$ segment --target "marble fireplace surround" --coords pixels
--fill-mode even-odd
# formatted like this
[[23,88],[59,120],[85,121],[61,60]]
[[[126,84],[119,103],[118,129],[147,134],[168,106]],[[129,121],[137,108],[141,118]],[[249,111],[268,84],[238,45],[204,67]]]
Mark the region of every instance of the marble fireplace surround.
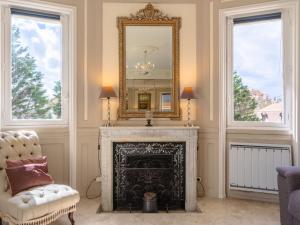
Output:
[[186,161],[185,202],[185,211],[197,211],[197,193],[196,188],[197,166],[197,147],[198,131],[199,127],[178,127],[170,126],[168,127],[100,127],[100,138],[99,142],[101,147],[100,153],[101,171],[101,207],[103,211],[108,212],[113,211],[113,142],[156,142],[176,142],[181,141],[186,143]]

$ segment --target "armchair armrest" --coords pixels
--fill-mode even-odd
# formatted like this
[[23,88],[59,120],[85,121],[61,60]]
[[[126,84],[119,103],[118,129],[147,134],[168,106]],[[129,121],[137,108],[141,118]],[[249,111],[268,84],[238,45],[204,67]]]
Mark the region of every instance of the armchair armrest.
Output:
[[287,166],[283,167],[277,167],[276,169],[279,174],[280,175],[285,178],[290,177],[295,177],[299,176],[300,178],[300,167],[290,166]]
[[297,189],[300,189],[300,167],[290,166],[287,166],[283,167],[279,167],[278,166],[277,171],[279,175],[280,176],[286,180],[287,184],[288,191],[290,192]]

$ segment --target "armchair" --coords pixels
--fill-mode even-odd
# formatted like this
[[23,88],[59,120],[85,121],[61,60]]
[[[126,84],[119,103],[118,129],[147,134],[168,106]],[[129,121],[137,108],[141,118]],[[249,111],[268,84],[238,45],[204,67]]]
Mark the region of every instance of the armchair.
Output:
[[77,191],[66,185],[52,184],[35,187],[21,192],[13,196],[6,190],[6,160],[9,159],[13,160],[20,159],[31,159],[42,156],[41,147],[36,133],[32,131],[9,131],[7,132],[0,132],[0,223],[5,222],[11,225],[46,225],[54,221],[61,216],[67,214],[72,225],[76,224],[74,223],[73,214],[76,209],[76,205],[79,201],[79,195]]
[[278,176],[279,197],[280,205],[280,213],[281,225],[300,225],[300,167],[294,167],[288,166],[290,167],[281,167],[277,168]]

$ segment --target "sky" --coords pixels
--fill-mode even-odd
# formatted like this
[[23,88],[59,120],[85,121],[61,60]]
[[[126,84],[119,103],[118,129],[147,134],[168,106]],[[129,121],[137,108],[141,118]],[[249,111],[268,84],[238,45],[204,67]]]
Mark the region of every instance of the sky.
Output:
[[[282,58],[281,49],[282,47],[281,20],[271,20],[273,21],[239,24],[234,26],[234,45],[233,49],[234,59],[234,69],[242,78],[244,83],[250,88],[258,89],[267,94],[272,98],[283,96],[282,73]],[[44,74],[44,85],[49,95],[53,94],[52,90],[56,81],[61,79],[61,66],[62,62],[61,55],[62,48],[61,43],[61,24],[53,20],[36,19],[24,16],[23,17],[14,15],[12,18],[12,25],[16,25],[20,31],[20,41],[23,46],[28,48],[29,52],[36,60],[38,70]]]
[[62,49],[61,44],[61,25],[59,21],[51,20],[47,20],[38,18],[34,18],[26,16],[21,17],[21,16],[14,15],[12,18],[12,25],[18,27],[20,32],[20,37],[19,41],[23,47],[28,47],[29,52],[36,60],[37,69],[45,75],[43,80],[44,86],[47,90],[48,95],[52,96],[53,92],[53,88],[55,84],[55,81],[61,80],[61,68],[62,60],[61,53]]
[[268,94],[271,98],[283,96],[282,61],[282,29],[281,20],[269,20],[269,21],[238,24],[234,25],[234,48],[233,52],[234,56],[233,62],[234,70],[241,76],[243,81],[250,89],[254,88]]

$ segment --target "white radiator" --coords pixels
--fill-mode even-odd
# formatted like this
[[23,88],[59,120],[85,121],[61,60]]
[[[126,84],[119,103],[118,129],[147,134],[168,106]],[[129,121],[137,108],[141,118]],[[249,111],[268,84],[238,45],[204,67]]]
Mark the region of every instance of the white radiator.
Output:
[[278,189],[277,182],[277,176],[276,167],[283,166],[292,165],[291,154],[291,146],[287,145],[281,145],[257,144],[235,143],[229,143],[229,188],[231,189],[249,191],[271,193],[277,193]]

